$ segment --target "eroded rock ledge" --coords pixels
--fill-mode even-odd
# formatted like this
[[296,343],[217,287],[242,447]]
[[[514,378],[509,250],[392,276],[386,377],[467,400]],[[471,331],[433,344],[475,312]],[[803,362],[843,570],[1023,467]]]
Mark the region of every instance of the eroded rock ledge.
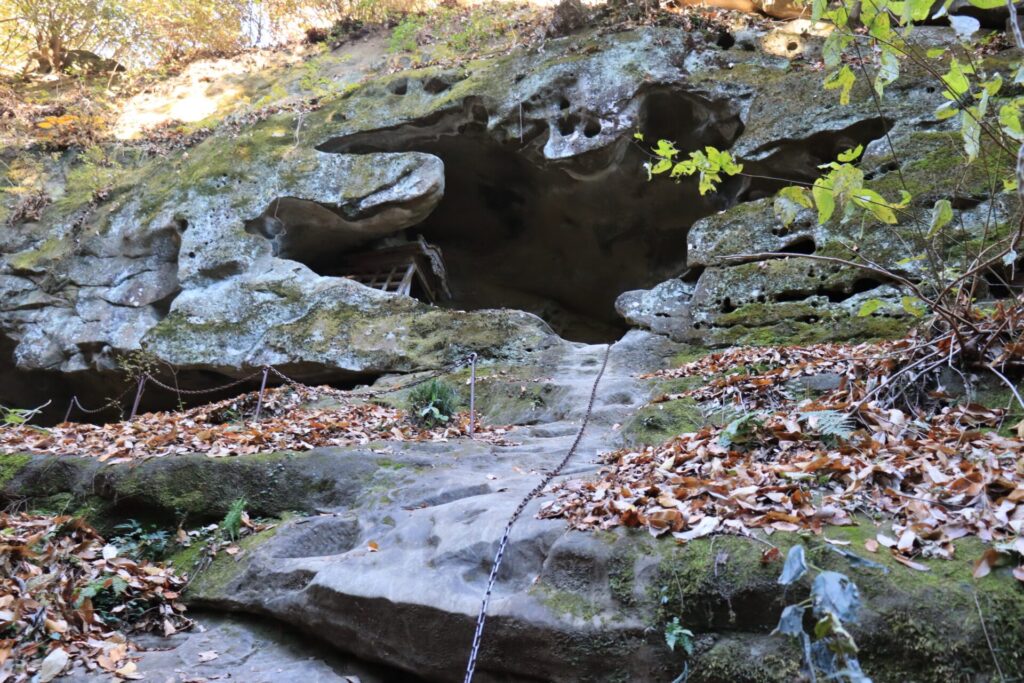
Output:
[[[894,191],[893,165],[879,139],[887,129],[898,143],[919,140],[918,171],[903,173],[921,186],[921,203],[934,193],[933,182],[943,177],[932,141],[944,135],[919,91],[929,87],[921,75],[908,74],[879,113],[865,96],[842,108],[820,85],[820,74],[771,52],[785,30],[729,49],[673,29],[652,27],[613,35],[585,35],[548,42],[543,54],[518,53],[457,68],[410,71],[373,81],[308,114],[278,114],[230,137],[216,134],[188,151],[144,163],[129,183],[114,187],[102,202],[57,201],[39,223],[20,225],[0,243],[0,349],[13,355],[3,384],[43,399],[70,390],[99,399],[119,381],[118,357],[141,348],[181,370],[192,386],[209,386],[268,362],[312,380],[350,382],[392,372],[439,367],[470,350],[495,359],[522,358],[563,338],[588,341],[615,340],[631,325],[709,343],[760,342],[791,335],[883,336],[903,327],[896,306],[864,322],[849,314],[862,297],[892,294],[888,284],[845,269],[792,260],[737,263],[728,258],[755,249],[839,254],[855,239],[876,255],[901,259],[907,250],[874,226],[816,226],[809,215],[783,231],[765,199],[789,182],[812,180],[842,149],[867,144],[864,164],[878,190]],[[355,250],[416,240],[422,235],[445,253],[453,298],[434,308],[327,275],[335,258]],[[747,165],[747,175],[730,179],[714,194],[699,196],[692,181],[648,183],[641,170],[645,152],[631,138],[638,128],[650,139],[672,138],[683,151],[709,145],[728,148]],[[1010,220],[1008,205],[979,188],[970,198],[980,218],[991,208],[1000,219]],[[795,54],[812,54],[819,37],[794,36]],[[28,372],[43,372],[44,381],[25,381]]]

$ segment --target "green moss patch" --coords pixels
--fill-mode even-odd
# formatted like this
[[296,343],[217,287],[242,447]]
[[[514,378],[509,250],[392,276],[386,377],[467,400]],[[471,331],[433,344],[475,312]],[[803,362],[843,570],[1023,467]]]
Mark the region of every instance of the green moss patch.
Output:
[[827,342],[844,341],[856,342],[895,339],[906,334],[910,321],[903,318],[894,318],[877,315],[864,317],[842,314],[831,315],[826,311],[819,311],[824,317],[813,322],[795,321],[782,321],[766,326],[739,324],[729,327],[717,327],[709,329],[706,336],[709,342],[718,345],[775,346],[808,345]]
[[14,478],[31,460],[32,456],[25,454],[0,454],[0,488],[2,488]]
[[629,443],[633,445],[658,445],[681,433],[697,431],[706,424],[706,418],[697,402],[688,397],[674,400],[650,404],[641,408],[624,428],[623,433]]
[[168,562],[178,571],[189,575],[190,581],[185,596],[186,600],[216,599],[225,597],[226,587],[233,581],[243,575],[250,565],[252,554],[255,550],[275,537],[285,520],[283,519],[271,528],[242,538],[236,545],[242,550],[234,556],[221,550],[205,568],[198,570],[196,564],[203,555],[203,548],[200,543],[196,543],[171,557]]
[[599,614],[600,610],[598,606],[589,601],[578,593],[556,589],[539,583],[531,591],[547,608],[556,614],[586,621],[590,621]]

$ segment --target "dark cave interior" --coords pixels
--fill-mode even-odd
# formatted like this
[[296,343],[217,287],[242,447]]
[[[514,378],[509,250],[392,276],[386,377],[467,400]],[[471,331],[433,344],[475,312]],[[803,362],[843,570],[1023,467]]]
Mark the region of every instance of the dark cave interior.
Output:
[[[560,336],[575,341],[596,343],[617,340],[628,328],[614,310],[614,300],[624,291],[646,288],[686,272],[687,230],[699,219],[742,202],[769,196],[791,182],[812,182],[821,172],[818,165],[833,160],[839,152],[883,135],[885,122],[873,118],[840,131],[819,133],[806,140],[784,140],[762,149],[746,175],[727,178],[716,192],[701,196],[693,177],[677,182],[661,178],[649,181],[642,167],[650,155],[628,135],[605,148],[561,161],[545,160],[541,151],[548,134],[537,134],[519,144],[499,144],[486,129],[487,113],[479,103],[468,102],[462,111],[414,124],[330,140],[319,147],[323,152],[354,153],[417,151],[435,155],[444,162],[446,187],[443,199],[425,221],[405,231],[412,240],[420,235],[443,250],[453,297],[440,304],[462,309],[513,308],[532,312],[545,319]],[[745,129],[732,101],[715,101],[671,86],[651,86],[640,94],[638,127],[649,141],[674,140],[683,155],[706,146],[729,149]],[[562,129],[549,134],[597,134],[567,116]],[[307,262],[315,271],[328,271],[330,255],[318,262]]]

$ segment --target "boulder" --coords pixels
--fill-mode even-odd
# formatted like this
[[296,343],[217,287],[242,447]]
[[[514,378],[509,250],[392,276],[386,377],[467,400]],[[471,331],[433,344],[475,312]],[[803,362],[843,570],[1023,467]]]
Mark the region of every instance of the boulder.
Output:
[[562,37],[580,29],[587,23],[587,12],[581,0],[562,0],[554,8],[551,21],[547,30],[547,34],[552,37]]
[[636,290],[623,293],[616,301],[616,311],[631,325],[662,334],[671,334],[672,330],[689,327],[690,301],[693,296],[694,286],[679,279],[673,279],[660,284],[649,290]]

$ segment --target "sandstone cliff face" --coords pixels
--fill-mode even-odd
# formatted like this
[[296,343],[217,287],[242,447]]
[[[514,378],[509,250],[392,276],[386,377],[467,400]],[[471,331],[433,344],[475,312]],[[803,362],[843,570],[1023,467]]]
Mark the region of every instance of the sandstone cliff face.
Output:
[[[844,267],[796,260],[729,260],[738,254],[779,250],[842,255],[854,244],[886,264],[914,255],[921,226],[905,225],[901,234],[868,224],[818,226],[808,211],[785,229],[772,213],[770,195],[791,180],[811,181],[837,153],[860,144],[868,146],[863,165],[876,189],[894,194],[900,187],[883,133],[888,130],[898,148],[917,141],[902,181],[912,183],[917,207],[927,205],[953,181],[942,171],[945,153],[933,144],[948,137],[920,93],[929,86],[921,75],[910,74],[877,110],[867,95],[842,108],[820,85],[820,73],[789,57],[814,54],[821,40],[800,23],[768,34],[747,36],[730,50],[674,29],[652,27],[609,35],[593,33],[547,42],[542,51],[525,51],[449,69],[421,69],[382,77],[328,99],[315,111],[279,113],[256,123],[220,130],[193,148],[134,161],[99,198],[75,186],[76,159],[62,159],[67,181],[38,222],[17,225],[0,242],[0,335],[11,382],[39,370],[50,388],[78,378],[98,392],[96,378],[115,371],[120,355],[140,349],[185,371],[239,375],[267,362],[320,379],[342,379],[441,366],[472,350],[494,358],[517,358],[564,338],[587,341],[614,340],[630,325],[711,344],[888,335],[902,328],[898,305],[866,321],[853,315],[864,297],[894,297],[891,286]],[[454,297],[436,308],[329,275],[338,256],[377,245],[413,240],[421,235],[444,250]],[[650,139],[671,138],[684,150],[710,145],[729,149],[746,164],[747,176],[730,178],[715,194],[699,196],[693,182],[646,181],[641,168],[646,153],[631,137],[639,129]],[[972,236],[989,213],[1006,226],[1012,218],[1009,203],[975,179],[959,188],[980,220],[966,222]]]
[[[317,108],[224,127],[191,148],[153,156],[123,148],[123,167],[100,195],[81,176],[101,172],[73,154],[39,160],[54,172],[53,203],[37,220],[0,233],[0,402],[51,398],[69,389],[102,397],[120,392],[120,358],[138,350],[177,369],[183,387],[217,385],[269,363],[306,380],[357,381],[389,373],[442,368],[472,352],[480,353],[494,382],[480,383],[477,406],[494,424],[517,423],[513,443],[407,443],[215,459],[192,454],[114,465],[68,456],[1,456],[0,501],[93,506],[113,516],[143,513],[170,524],[217,521],[235,496],[245,496],[254,515],[302,514],[249,541],[237,559],[222,554],[189,593],[193,604],[273,617],[351,654],[433,680],[459,680],[497,540],[521,498],[574,441],[604,349],[574,342],[616,341],[582,448],[567,474],[591,475],[601,466],[596,454],[639,434],[675,435],[690,418],[647,400],[672,390],[636,377],[693,350],[672,342],[718,345],[889,336],[903,330],[907,316],[892,285],[839,265],[742,255],[781,251],[845,257],[852,249],[913,276],[927,207],[941,195],[963,207],[965,240],[979,239],[987,217],[1002,231],[1017,220],[1007,196],[991,192],[982,171],[953,177],[960,142],[933,116],[924,75],[910,73],[877,109],[865,93],[843,108],[806,61],[820,53],[821,37],[799,23],[764,34],[746,32],[726,49],[702,36],[656,26],[614,34],[587,32],[503,57],[381,76],[322,101]],[[532,501],[515,531],[494,597],[479,680],[675,680],[692,663],[693,681],[792,681],[802,654],[770,633],[786,600],[759,546],[740,538],[704,538],[679,547],[637,534],[568,532],[561,521],[535,519],[541,500]],[[967,666],[988,676],[989,647],[967,561],[913,577],[884,552],[882,573],[819,546],[813,562],[855,575],[872,609],[855,634],[877,680],[951,680]],[[790,181],[813,181],[823,164],[859,144],[870,186],[890,199],[909,189],[915,218],[896,231],[868,222],[819,224],[806,210],[785,228],[773,212],[771,196]],[[443,249],[453,297],[435,306],[332,275],[339,258],[355,251],[414,241],[420,236]],[[711,145],[732,150],[747,170],[704,197],[693,182],[647,181],[636,130],[689,150]],[[1024,599],[1011,580],[979,586],[1000,652],[1019,652]],[[670,609],[700,636],[693,661],[665,648],[663,630]],[[871,524],[829,531],[831,538],[862,546]],[[888,301],[875,316],[855,315],[867,297]],[[800,539],[780,533],[772,539],[784,549]],[[886,131],[901,155],[897,174]],[[180,662],[166,661],[155,670],[173,674]],[[951,243],[947,258],[955,266],[961,247]]]

